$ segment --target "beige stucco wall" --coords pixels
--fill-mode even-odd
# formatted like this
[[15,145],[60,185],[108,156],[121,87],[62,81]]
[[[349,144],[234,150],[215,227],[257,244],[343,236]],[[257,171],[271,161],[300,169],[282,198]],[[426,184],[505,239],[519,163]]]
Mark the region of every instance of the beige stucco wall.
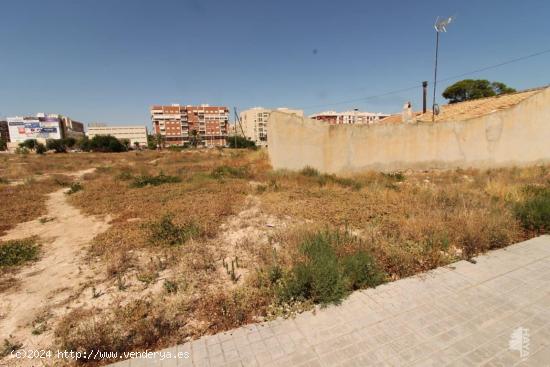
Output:
[[385,171],[411,169],[448,168],[481,168],[550,162],[550,87],[508,109],[492,113],[478,118],[462,121],[430,123],[355,125],[328,125],[324,122],[273,111],[269,119],[268,150],[272,166],[276,169],[298,170],[306,166],[314,167],[322,172],[343,174],[372,169]]

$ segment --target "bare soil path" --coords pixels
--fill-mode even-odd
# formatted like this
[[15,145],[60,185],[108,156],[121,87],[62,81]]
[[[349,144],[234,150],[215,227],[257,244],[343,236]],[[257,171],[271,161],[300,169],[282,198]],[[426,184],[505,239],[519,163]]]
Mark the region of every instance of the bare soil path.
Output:
[[[5,235],[1,240],[19,239],[37,235],[42,243],[40,260],[23,268],[14,277],[17,285],[6,290],[0,297],[0,339],[11,338],[22,344],[24,348],[47,347],[52,339],[52,331],[48,324],[48,320],[60,315],[64,312],[66,304],[94,273],[84,257],[85,247],[94,237],[108,229],[108,220],[83,215],[80,211],[67,203],[66,188],[48,195],[46,221],[35,220],[19,224]],[[93,168],[68,174],[76,178],[81,178],[84,174],[93,172]]]

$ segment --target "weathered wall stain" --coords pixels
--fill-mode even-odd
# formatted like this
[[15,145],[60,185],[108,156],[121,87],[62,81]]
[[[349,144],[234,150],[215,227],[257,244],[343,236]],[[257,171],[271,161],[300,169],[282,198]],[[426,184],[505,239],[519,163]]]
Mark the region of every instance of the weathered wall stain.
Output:
[[269,122],[268,147],[271,163],[275,169],[285,169],[298,170],[308,165],[323,172],[343,174],[372,169],[385,171],[409,169],[452,168],[481,168],[550,162],[550,88],[546,88],[510,108],[467,120],[431,123],[425,122],[410,124],[341,125],[331,126],[319,121],[276,112],[272,113]]

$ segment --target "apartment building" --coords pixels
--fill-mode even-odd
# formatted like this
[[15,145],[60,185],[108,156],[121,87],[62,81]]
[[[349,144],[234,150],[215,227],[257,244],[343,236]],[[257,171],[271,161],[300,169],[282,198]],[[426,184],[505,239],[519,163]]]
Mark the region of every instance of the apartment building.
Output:
[[105,124],[99,123],[92,123],[94,124],[89,124],[87,134],[91,138],[97,135],[108,135],[113,136],[120,140],[125,139],[129,141],[132,148],[137,144],[141,147],[147,146],[147,130],[146,126],[140,125],[116,126],[109,126]]
[[356,110],[343,112],[329,111],[321,112],[316,114],[310,115],[309,118],[315,119],[319,120],[324,121],[332,125],[343,124],[370,124],[378,122],[383,118],[388,117],[388,114],[380,113],[363,112]]
[[7,122],[9,131],[10,141],[14,143],[22,142],[28,139],[35,139],[43,143],[48,139],[60,139],[69,137],[78,138],[84,136],[84,125],[80,122],[73,120],[69,117],[57,114],[51,114],[39,113],[34,116],[24,116],[8,117]]
[[162,136],[166,145],[182,145],[191,143],[198,140],[199,145],[208,147],[225,145],[229,127],[229,108],[221,106],[211,106],[204,104],[197,106],[173,104],[174,105],[156,105],[151,108],[151,116],[154,133]]
[[294,109],[285,108],[269,109],[261,107],[255,107],[241,112],[239,115],[242,127],[242,132],[241,130],[241,126],[236,125],[237,134],[242,134],[249,139],[255,142],[257,146],[267,146],[267,136],[268,120],[271,112],[278,111],[293,114],[300,116],[304,115],[303,111]]
[[60,122],[63,129],[63,137],[66,138],[71,137],[77,139],[83,137],[85,134],[84,123],[73,120],[67,116],[59,115]]

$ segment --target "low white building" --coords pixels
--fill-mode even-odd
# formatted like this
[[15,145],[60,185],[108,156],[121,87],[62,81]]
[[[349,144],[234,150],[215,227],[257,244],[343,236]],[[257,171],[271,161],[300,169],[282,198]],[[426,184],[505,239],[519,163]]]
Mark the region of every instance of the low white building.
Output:
[[294,114],[300,116],[304,115],[303,111],[294,109],[285,108],[269,109],[261,107],[256,107],[243,111],[239,114],[242,126],[242,130],[237,121],[235,127],[237,134],[243,135],[247,138],[255,142],[259,146],[267,146],[267,138],[268,120],[272,111],[276,111]]
[[327,122],[334,125],[341,124],[370,124],[375,123],[379,121],[384,118],[389,116],[389,114],[368,112],[364,112],[356,110],[351,111],[338,112],[334,111],[327,111],[314,114],[309,116],[309,118],[315,119]]
[[140,146],[147,146],[147,130],[146,126],[137,125],[119,126],[109,126],[102,124],[94,123],[96,124],[90,124],[88,128],[87,134],[90,139],[97,135],[108,135],[113,136],[120,140],[127,139],[132,147],[137,143]]

